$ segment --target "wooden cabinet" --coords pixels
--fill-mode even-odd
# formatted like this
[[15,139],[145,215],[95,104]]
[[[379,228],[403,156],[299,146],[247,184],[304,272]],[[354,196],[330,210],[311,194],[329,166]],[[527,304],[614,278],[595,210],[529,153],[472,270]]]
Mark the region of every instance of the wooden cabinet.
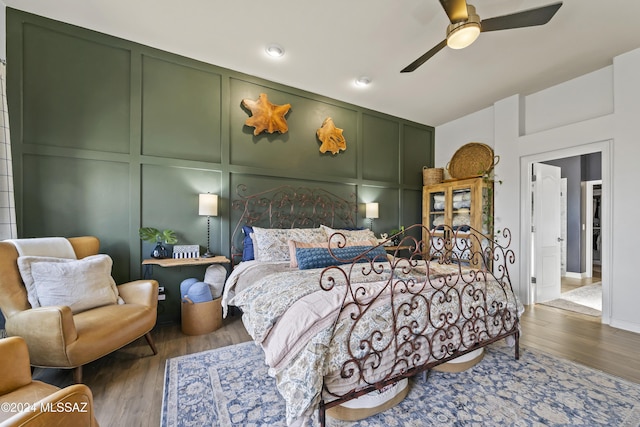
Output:
[[[493,182],[482,177],[448,181],[442,183],[423,187],[423,224],[430,231],[431,235],[425,229],[423,239],[426,243],[429,239],[442,238],[449,247],[449,251],[455,253],[460,259],[470,259],[472,254],[481,250],[486,240],[477,234],[481,233],[490,236],[493,232]],[[474,233],[477,238],[472,238]]]

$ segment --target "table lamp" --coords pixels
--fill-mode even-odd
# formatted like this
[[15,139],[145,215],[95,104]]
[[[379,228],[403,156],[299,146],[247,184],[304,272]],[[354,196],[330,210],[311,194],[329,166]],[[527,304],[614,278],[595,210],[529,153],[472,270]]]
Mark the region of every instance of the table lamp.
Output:
[[214,255],[210,250],[210,217],[218,215],[218,194],[205,193],[207,194],[199,194],[199,215],[203,216],[207,216],[207,249],[205,253],[201,257],[213,257]]

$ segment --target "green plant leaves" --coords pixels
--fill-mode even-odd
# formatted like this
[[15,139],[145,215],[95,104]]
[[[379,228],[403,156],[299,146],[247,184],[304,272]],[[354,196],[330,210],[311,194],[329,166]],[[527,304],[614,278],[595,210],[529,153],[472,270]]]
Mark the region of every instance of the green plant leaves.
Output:
[[164,243],[169,244],[174,244],[178,242],[177,236],[173,230],[167,229],[160,231],[159,229],[151,227],[143,227],[139,229],[139,236],[142,240],[152,242],[160,242],[164,241]]

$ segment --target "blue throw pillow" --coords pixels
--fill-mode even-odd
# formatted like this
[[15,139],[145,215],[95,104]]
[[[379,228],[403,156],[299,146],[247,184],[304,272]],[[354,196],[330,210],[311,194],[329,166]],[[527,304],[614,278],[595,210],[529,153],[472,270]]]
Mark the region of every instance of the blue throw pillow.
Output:
[[242,261],[255,260],[253,241],[250,236],[251,233],[253,233],[253,228],[247,225],[243,225],[242,229],[245,236],[243,242],[243,250]]
[[187,294],[191,286],[195,283],[199,281],[199,279],[195,278],[189,278],[184,280],[183,280],[180,285],[180,296],[183,301],[184,297],[188,295]]
[[377,261],[387,261],[385,249],[381,247],[363,246],[349,246],[342,248],[333,248],[332,253],[339,259],[335,259],[330,253],[328,248],[296,248],[296,257],[299,269],[304,269],[321,268],[351,263],[353,259],[368,250],[373,249],[357,262],[368,262],[373,259]]
[[189,287],[187,294],[188,298],[194,303],[199,303],[213,300],[210,288],[208,284],[204,282],[196,282]]

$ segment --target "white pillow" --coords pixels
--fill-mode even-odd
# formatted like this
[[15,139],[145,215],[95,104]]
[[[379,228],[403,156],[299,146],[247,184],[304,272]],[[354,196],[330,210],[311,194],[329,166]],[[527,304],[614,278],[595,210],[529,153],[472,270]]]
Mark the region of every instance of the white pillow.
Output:
[[[375,234],[369,229],[353,230],[339,229],[335,229],[321,224],[321,228],[326,232],[327,239],[331,237],[334,233],[338,232],[344,235],[348,243],[359,242],[367,242],[368,245],[370,241],[377,241]],[[337,235],[334,240],[339,238]]]
[[327,238],[324,232],[319,228],[303,228],[281,229],[267,229],[253,226],[253,231],[255,260],[264,262],[283,261],[290,261],[288,241],[293,240],[307,243],[326,242]]
[[77,260],[62,258],[27,256],[18,258],[18,266],[27,290],[29,302],[33,308],[43,306],[69,306],[72,312],[76,313],[97,307],[121,302],[115,282],[111,275],[112,260],[108,255],[100,254]]

